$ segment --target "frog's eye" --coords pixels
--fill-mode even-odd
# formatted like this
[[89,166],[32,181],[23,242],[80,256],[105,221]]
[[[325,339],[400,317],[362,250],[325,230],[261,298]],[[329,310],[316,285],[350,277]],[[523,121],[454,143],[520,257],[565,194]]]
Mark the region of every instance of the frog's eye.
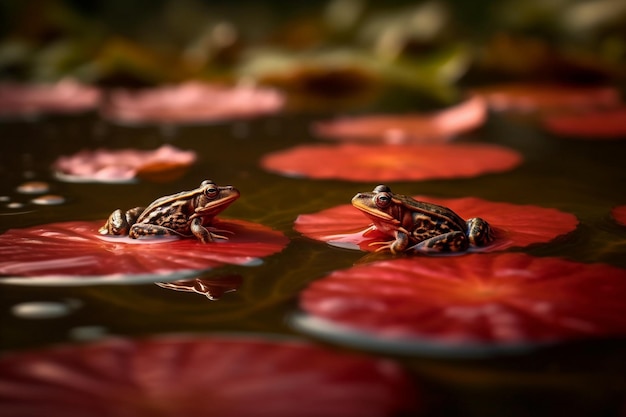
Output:
[[212,198],[216,197],[218,195],[219,191],[219,190],[216,186],[212,185],[210,185],[210,186],[206,188],[204,192],[207,197]]
[[382,208],[384,208],[390,205],[392,201],[392,199],[390,195],[386,193],[379,193],[374,197],[374,201],[377,207]]

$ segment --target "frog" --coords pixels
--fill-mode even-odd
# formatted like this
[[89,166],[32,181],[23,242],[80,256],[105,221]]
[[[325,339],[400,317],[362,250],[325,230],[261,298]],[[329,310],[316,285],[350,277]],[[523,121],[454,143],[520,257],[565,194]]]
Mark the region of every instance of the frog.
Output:
[[119,208],[112,212],[105,224],[97,230],[103,235],[110,235],[127,236],[134,239],[153,236],[169,236],[194,237],[203,243],[213,242],[217,239],[229,240],[223,233],[227,234],[232,232],[217,229],[211,226],[216,215],[220,213],[241,196],[239,191],[232,186],[218,186],[211,180],[203,180],[198,188],[158,198],[146,207],[136,207],[123,211]]
[[372,225],[363,232],[365,236],[375,230],[379,231],[394,238],[392,242],[373,242],[372,245],[382,245],[377,251],[389,249],[392,254],[411,252],[431,252],[446,253],[467,251],[470,247],[478,247],[488,245],[494,238],[494,233],[489,223],[480,217],[476,217],[465,220],[449,208],[435,204],[416,200],[409,196],[393,193],[387,185],[382,184],[375,187],[372,192],[357,193],[352,199],[352,205],[361,211],[373,221]]

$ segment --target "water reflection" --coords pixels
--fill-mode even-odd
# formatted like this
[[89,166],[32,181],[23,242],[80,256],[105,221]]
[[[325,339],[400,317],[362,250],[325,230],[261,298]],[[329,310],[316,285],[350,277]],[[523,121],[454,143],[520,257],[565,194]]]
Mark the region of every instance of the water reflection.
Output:
[[204,295],[210,300],[219,300],[224,293],[236,291],[241,285],[243,281],[243,277],[239,275],[234,274],[215,277],[208,279],[196,278],[188,280],[182,280],[170,282],[158,282],[155,284],[163,288],[171,289],[176,291],[191,292]]

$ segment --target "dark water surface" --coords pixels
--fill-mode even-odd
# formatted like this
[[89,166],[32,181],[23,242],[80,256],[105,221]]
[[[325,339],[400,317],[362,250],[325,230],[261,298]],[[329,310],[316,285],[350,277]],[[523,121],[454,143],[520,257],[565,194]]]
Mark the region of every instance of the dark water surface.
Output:
[[[286,178],[262,170],[257,163],[264,153],[315,140],[308,131],[313,115],[291,115],[240,122],[166,128],[114,126],[90,114],[73,117],[48,117],[36,122],[0,121],[0,194],[28,200],[13,191],[27,179],[50,181],[53,193],[67,197],[67,204],[45,207],[26,205],[24,214],[4,207],[0,208],[0,231],[58,221],[104,219],[116,207],[128,208],[146,204],[160,196],[196,187],[204,179],[237,186],[242,197],[221,215],[258,222],[284,232],[292,241],[282,252],[266,258],[262,266],[226,266],[206,274],[204,278],[236,273],[243,277],[239,290],[226,294],[217,302],[199,295],[168,290],[154,285],[99,285],[64,287],[0,285],[1,351],[31,348],[73,341],[78,329],[92,328],[109,335],[136,336],[175,332],[244,331],[293,334],[286,319],[296,308],[297,294],[306,284],[336,269],[349,267],[360,259],[364,253],[334,248],[299,236],[291,227],[297,215],[347,203],[356,192],[370,190],[377,184]],[[449,197],[475,196],[489,200],[553,207],[576,215],[581,222],[576,231],[556,241],[522,250],[536,256],[559,256],[582,262],[602,262],[626,268],[626,228],[615,224],[609,213],[613,206],[626,204],[626,141],[587,141],[558,138],[542,132],[528,119],[492,115],[487,125],[460,140],[499,143],[521,151],[526,162],[513,171],[467,179],[391,183],[394,192]],[[626,352],[620,340],[551,348],[531,354],[479,360],[449,360],[418,357],[403,359],[424,383],[435,416],[441,411],[450,415],[616,415],[626,391]],[[154,148],[164,143],[198,151],[199,161],[182,179],[168,183],[109,184],[65,183],[54,180],[48,166],[60,155],[73,153],[85,148]],[[23,319],[11,314],[11,306],[25,301],[77,301],[77,311],[64,317],[45,319]]]

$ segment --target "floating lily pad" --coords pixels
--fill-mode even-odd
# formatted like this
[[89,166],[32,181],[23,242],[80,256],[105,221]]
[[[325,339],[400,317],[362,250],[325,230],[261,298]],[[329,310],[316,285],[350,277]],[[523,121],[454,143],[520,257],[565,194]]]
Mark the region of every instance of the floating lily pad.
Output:
[[124,149],[116,150],[99,149],[95,150],[84,150],[70,156],[61,156],[53,164],[53,169],[57,178],[64,181],[75,182],[99,182],[114,183],[133,182],[139,177],[155,180],[173,180],[183,175],[196,159],[196,152],[189,150],[182,150],[170,145],[164,145],[154,150]]
[[505,84],[486,87],[475,90],[474,93],[484,97],[491,108],[498,111],[512,110],[517,111],[575,110],[618,105],[620,101],[620,93],[612,87],[589,87],[548,84],[519,84]]
[[626,139],[626,107],[619,107],[619,108],[590,111],[580,113],[548,116],[544,119],[544,125],[547,130],[555,134],[567,137],[586,139]]
[[[491,225],[495,234],[495,240],[486,246],[474,248],[470,250],[485,252],[501,250],[513,247],[525,247],[532,244],[548,242],[575,229],[579,221],[574,215],[550,208],[528,205],[518,205],[510,203],[488,201],[473,197],[457,198],[437,198],[421,196],[414,196],[418,200],[437,204],[450,208],[463,218],[481,217]],[[391,240],[391,237],[380,232],[371,232],[364,236],[362,232],[370,226],[371,220],[360,211],[348,203],[320,211],[316,213],[298,215],[294,226],[297,231],[310,238],[326,242],[332,245],[367,251],[375,251],[379,246],[371,243]]]
[[520,253],[474,254],[457,257],[436,258],[428,257],[397,259],[366,264],[334,272],[314,282],[301,293],[300,306],[308,314],[297,317],[294,323],[299,329],[321,337],[365,348],[383,349],[399,353],[425,353],[447,355],[480,355],[502,351],[524,349],[541,344],[591,338],[602,338],[626,335],[626,270],[602,264],[586,264],[555,258],[539,258]]
[[303,145],[265,155],[260,164],[267,170],[288,176],[321,179],[336,179],[368,182],[375,181],[382,182],[402,180],[418,180],[474,177],[483,174],[507,171],[517,167],[522,161],[522,156],[514,150],[500,146],[487,144],[435,144],[413,145],[369,145],[349,143],[336,145]]
[[614,219],[620,224],[626,226],[626,204],[621,206],[614,207],[611,211],[611,214]]
[[282,95],[274,89],[249,86],[238,86],[232,87],[194,82],[190,82],[182,84],[135,91],[125,90],[114,90],[101,110],[104,117],[115,122],[126,124],[170,124],[212,122],[252,117],[277,112],[283,107],[284,99]]
[[101,94],[97,88],[84,85],[69,79],[52,84],[14,84],[8,83],[0,84],[0,117],[7,117],[34,116],[49,113],[70,113],[81,112],[93,109],[98,105]]
[[0,283],[28,285],[72,285],[167,281],[178,280],[199,275],[199,271],[205,271],[226,264],[254,265],[260,262],[260,258],[280,251],[288,243],[288,239],[281,233],[256,223],[239,220],[219,220],[214,222],[214,227],[232,232],[228,241],[221,240],[205,244],[193,239],[162,238],[131,239],[127,237],[99,235],[98,229],[105,221],[77,221],[47,224],[23,229],[11,229],[0,236]]
[[485,122],[487,115],[487,110],[485,102],[482,98],[475,96],[453,107],[429,114],[372,115],[353,117],[346,117],[315,124],[312,128],[316,135],[341,140],[376,141],[390,143],[427,143],[447,141],[453,136],[477,128]]
[[246,337],[195,337],[171,336],[140,340],[111,339],[93,343],[7,355],[0,360],[0,399],[3,415],[18,415],[24,417],[53,416],[87,416],[100,417],[117,415],[132,416],[158,415],[162,416],[279,417],[367,417],[416,415],[417,404],[415,388],[401,368],[391,361],[344,353],[300,342]]

